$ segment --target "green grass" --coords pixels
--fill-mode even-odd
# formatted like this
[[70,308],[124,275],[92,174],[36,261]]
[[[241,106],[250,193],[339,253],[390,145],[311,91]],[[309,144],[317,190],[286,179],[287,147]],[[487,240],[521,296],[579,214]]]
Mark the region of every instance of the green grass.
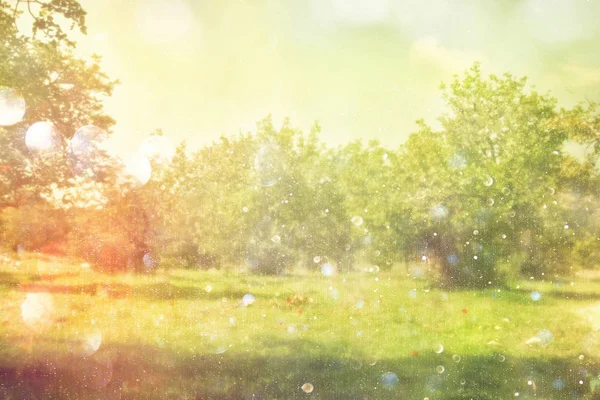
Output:
[[[413,280],[400,269],[391,272],[339,274],[329,278],[308,272],[279,277],[259,277],[243,271],[159,271],[152,275],[105,275],[59,260],[20,259],[20,266],[7,259],[0,267],[0,398],[117,399],[499,399],[520,398],[554,399],[593,398],[590,389],[593,378],[600,373],[600,283],[575,279],[562,282],[525,281],[512,284],[511,288],[446,292],[432,287],[426,279]],[[52,299],[52,309],[38,325],[27,326],[22,315],[22,305],[30,291],[48,290]],[[552,333],[553,341],[545,346],[525,343],[544,328]],[[381,378],[388,371],[398,376],[397,384],[385,385]],[[245,294],[255,295],[255,302],[245,307],[241,301]],[[84,343],[102,338],[96,352]],[[315,389],[309,395],[300,389],[304,383],[311,383]],[[532,301],[531,291],[541,292],[541,300]]]

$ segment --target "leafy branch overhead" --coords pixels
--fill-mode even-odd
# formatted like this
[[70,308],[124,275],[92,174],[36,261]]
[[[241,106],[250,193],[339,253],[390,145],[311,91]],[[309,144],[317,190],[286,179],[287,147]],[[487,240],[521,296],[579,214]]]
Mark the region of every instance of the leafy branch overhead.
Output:
[[[73,49],[75,44],[66,37],[65,20],[85,32],[85,13],[77,1],[65,0],[56,0],[45,2],[21,1],[9,3],[0,0],[0,36],[4,42],[0,49],[0,88],[8,88],[22,95],[27,108],[21,122],[0,129],[0,163],[5,169],[1,172],[0,197],[0,209],[25,203],[37,198],[44,186],[65,176],[65,168],[42,168],[36,160],[31,160],[23,141],[24,132],[33,124],[40,121],[48,121],[54,125],[63,141],[72,137],[80,127],[92,124],[108,130],[115,121],[103,111],[102,98],[111,95],[116,81],[109,78],[100,68],[100,57],[94,56],[89,59],[83,59],[75,55]],[[34,24],[43,24],[45,31],[44,35],[31,36],[17,29],[17,18],[26,11],[35,15]],[[23,21],[28,19],[23,15]]]
[[32,31],[34,39],[40,31],[51,44],[59,44],[63,43],[69,46],[74,47],[76,43],[68,38],[68,34],[64,31],[63,26],[68,24],[70,30],[77,28],[81,33],[86,34],[87,30],[85,22],[86,12],[76,0],[51,0],[47,1],[39,0],[16,0],[12,6],[12,15],[13,23],[16,25],[20,14],[26,12],[29,17],[33,20]]
[[[41,120],[52,121],[66,138],[71,137],[80,126],[94,124],[106,129],[114,124],[114,120],[102,111],[102,98],[111,95],[117,81],[109,78],[101,69],[99,56],[92,56],[88,61],[74,55],[73,50],[75,43],[70,41],[61,27],[60,19],[70,20],[74,25],[85,32],[85,12],[75,0],[53,0],[48,2],[28,1],[21,0],[12,5],[0,1],[0,32],[5,39],[0,51],[0,86],[13,88],[24,95],[27,105],[27,111],[24,122],[29,123]],[[43,23],[46,30],[46,40],[28,36],[18,31],[14,22],[21,8],[31,9],[36,17],[34,25]]]

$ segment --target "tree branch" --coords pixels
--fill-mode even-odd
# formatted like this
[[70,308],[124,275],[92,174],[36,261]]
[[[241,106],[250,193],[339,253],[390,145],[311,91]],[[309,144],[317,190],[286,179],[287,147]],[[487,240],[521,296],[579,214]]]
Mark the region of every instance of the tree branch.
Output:
[[22,0],[17,0],[13,13],[13,18],[12,16],[13,23],[17,31],[19,31],[16,21],[17,17],[18,11],[19,6]]

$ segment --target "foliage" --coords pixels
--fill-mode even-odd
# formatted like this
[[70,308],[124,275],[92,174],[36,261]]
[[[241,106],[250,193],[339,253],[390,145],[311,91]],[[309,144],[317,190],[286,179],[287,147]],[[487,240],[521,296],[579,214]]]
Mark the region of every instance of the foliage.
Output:
[[104,128],[110,127],[114,121],[102,112],[101,96],[110,96],[115,82],[110,80],[101,70],[99,64],[100,58],[95,56],[90,60],[84,60],[75,56],[73,52],[74,43],[69,41],[56,18],[57,13],[72,22],[85,32],[85,13],[75,0],[54,0],[46,2],[34,2],[42,7],[34,20],[34,33],[37,28],[45,33],[44,38],[30,37],[19,32],[16,27],[18,6],[25,2],[28,7],[32,1],[18,0],[14,8],[5,2],[0,3],[0,32],[5,42],[0,51],[0,86],[10,87],[20,92],[26,98],[27,112],[24,120],[18,127],[24,127],[36,121],[45,120],[53,122],[65,138],[70,138],[80,126],[91,124]]
[[224,137],[190,156],[185,155],[185,148],[180,148],[173,161],[157,184],[161,189],[153,206],[159,221],[158,225],[166,244],[165,256],[178,258],[190,266],[201,266],[208,261],[210,266],[243,262],[262,273],[279,273],[295,264],[301,258],[304,265],[313,266],[315,256],[340,260],[346,246],[345,242],[339,243],[344,231],[339,229],[339,223],[345,216],[336,187],[327,176],[331,161],[322,152],[325,146],[317,140],[318,127],[307,137],[290,127],[288,122],[278,131],[274,127],[269,117],[260,123],[256,136],[244,135],[228,138]]
[[[442,90],[448,111],[440,117],[441,129],[435,130],[418,120],[418,128],[398,150],[387,149],[377,142],[354,142],[338,148],[327,148],[319,138],[320,127],[317,123],[306,135],[293,127],[288,119],[276,128],[269,116],[258,123],[256,132],[225,137],[190,154],[182,143],[172,160],[152,159],[153,178],[143,188],[122,181],[123,163],[101,153],[101,170],[91,177],[69,164],[64,145],[80,126],[92,124],[108,130],[114,121],[102,111],[101,97],[110,95],[115,84],[99,68],[99,59],[83,60],[73,56],[74,43],[63,29],[65,20],[85,33],[85,12],[75,0],[19,1],[0,4],[0,33],[7,39],[0,53],[0,86],[12,87],[24,95],[28,108],[22,123],[0,129],[0,209],[15,207],[2,218],[10,243],[25,242],[17,234],[24,211],[51,208],[57,216],[58,236],[67,238],[71,253],[87,257],[111,270],[154,268],[157,264],[204,268],[244,264],[260,274],[280,274],[300,265],[315,270],[327,262],[346,272],[363,262],[384,269],[415,256],[436,262],[443,285],[456,286],[501,284],[522,274],[529,276],[573,272],[573,260],[586,267],[596,266],[597,210],[600,179],[597,169],[599,120],[597,104],[591,103],[568,110],[557,110],[557,100],[528,88],[525,80],[510,75],[483,77],[477,64]],[[38,156],[28,151],[22,140],[26,127],[37,120],[49,120],[61,131],[63,148],[50,156]],[[568,140],[588,145],[587,157],[582,163],[562,151]],[[30,14],[33,24],[31,36],[16,30],[21,11]],[[36,226],[29,227],[38,239],[47,237]],[[577,204],[586,204],[586,212],[577,211]]]
[[[0,210],[15,206],[21,218],[4,220],[7,231],[17,231],[22,233],[11,239],[30,249],[40,248],[41,240],[52,241],[66,236],[64,222],[58,228],[51,216],[63,211],[50,208],[41,197],[58,190],[78,191],[65,156],[64,140],[72,137],[81,126],[93,124],[103,128],[109,127],[115,122],[102,111],[101,97],[110,95],[115,82],[108,79],[99,66],[99,58],[94,55],[90,61],[75,57],[73,50],[75,43],[69,39],[63,28],[67,21],[85,33],[85,12],[77,1],[70,0],[34,1],[18,0],[12,4],[0,1],[0,34],[4,43],[0,50],[0,86],[14,89],[24,97],[27,107],[25,116],[21,122],[9,127],[0,128]],[[58,145],[59,149],[48,156],[31,153],[25,146],[23,139],[27,128],[36,121],[51,121],[62,135],[63,141]],[[19,18],[24,9],[33,21],[32,35],[18,30]],[[45,218],[41,215],[39,210],[45,210]],[[50,236],[46,233],[54,230],[55,234]]]
[[370,141],[366,147],[359,141],[347,145],[341,148],[330,168],[336,170],[335,175],[337,184],[340,188],[338,191],[343,199],[342,207],[344,224],[350,228],[351,240],[348,245],[359,260],[378,265],[382,268],[389,268],[394,260],[399,257],[402,246],[391,227],[397,218],[398,207],[394,202],[395,193],[398,188],[396,182],[398,175],[393,167],[396,162],[396,153],[384,148],[376,141]]
[[[71,137],[79,127],[89,124],[109,127],[114,121],[102,112],[101,95],[111,95],[113,83],[100,70],[97,57],[90,62],[75,57],[72,48],[75,44],[68,40],[56,16],[61,15],[85,32],[85,13],[76,1],[68,0],[40,2],[18,0],[14,5],[0,2],[0,35],[4,42],[0,50],[0,86],[14,88],[24,96],[27,106],[27,111],[22,122],[10,127],[0,128],[0,208],[13,207],[40,201],[40,193],[51,184],[64,182],[70,176],[63,154],[55,154],[50,158],[42,158],[29,153],[22,140],[27,127],[34,122],[42,120],[51,121],[58,129],[65,139]],[[43,31],[44,37],[30,37],[17,31],[16,22],[21,10],[25,5],[34,18],[33,32]]]
[[511,256],[517,256],[525,273],[563,271],[569,267],[573,238],[563,217],[567,211],[561,201],[561,170],[567,159],[559,153],[570,134],[569,126],[555,123],[559,115],[555,99],[526,89],[526,81],[507,74],[501,78],[492,75],[487,81],[482,77],[479,66],[475,65],[462,80],[457,78],[443,93],[449,110],[440,120],[443,129],[436,133],[423,124],[418,132],[411,136],[401,151],[399,163],[404,172],[402,185],[408,195],[397,199],[409,216],[407,225],[412,228],[412,235],[406,235],[407,240],[423,239],[431,249],[439,264],[446,283],[453,285],[498,283],[506,278],[502,264]]
[[47,205],[46,204],[33,204],[25,205],[18,208],[7,208],[3,210],[0,219],[4,225],[0,237],[1,247],[21,251],[30,250],[34,250],[38,251],[43,250],[50,244],[56,245],[59,249],[54,250],[61,252],[65,250],[60,247],[65,240],[69,227],[64,214],[61,210],[57,210]]
[[566,111],[558,123],[567,126],[571,132],[570,139],[587,146],[586,160],[589,164],[594,165],[600,160],[600,105],[595,102],[589,102],[584,105],[580,104],[571,110]]

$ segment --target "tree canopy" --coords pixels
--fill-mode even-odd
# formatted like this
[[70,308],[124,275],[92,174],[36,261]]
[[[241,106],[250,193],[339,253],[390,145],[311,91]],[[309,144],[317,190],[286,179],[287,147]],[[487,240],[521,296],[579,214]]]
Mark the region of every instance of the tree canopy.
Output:
[[436,255],[447,279],[451,281],[477,280],[481,285],[499,279],[517,260],[523,271],[530,273],[569,268],[568,251],[573,243],[573,227],[567,228],[569,219],[564,197],[570,195],[564,173],[572,159],[562,152],[567,139],[575,137],[573,126],[559,122],[566,113],[556,108],[556,99],[526,88],[526,79],[517,79],[508,74],[500,78],[492,75],[489,79],[484,79],[477,63],[462,79],[458,78],[442,92],[449,110],[440,119],[442,129],[436,133],[423,124],[420,130],[413,134],[401,151],[400,160],[404,180],[402,185],[410,195],[402,199],[411,216],[410,226],[416,227],[416,237],[424,240]]
[[[0,188],[0,209],[30,201],[38,197],[39,189],[51,183],[64,179],[68,174],[58,154],[53,159],[33,157],[22,139],[30,126],[37,122],[46,121],[54,126],[60,146],[64,146],[64,141],[72,137],[80,127],[91,124],[108,129],[115,121],[102,111],[102,96],[110,96],[115,83],[102,72],[99,65],[100,58],[95,56],[88,60],[76,57],[73,53],[74,42],[70,40],[62,27],[65,21],[85,32],[85,13],[78,2],[70,0],[52,1],[28,1],[18,0],[12,3],[0,2],[0,35],[5,43],[0,49],[0,87],[4,95],[9,92],[22,101],[25,112],[21,120],[0,128],[0,163],[3,167]],[[33,21],[32,32],[19,32],[17,22],[25,11]]]

